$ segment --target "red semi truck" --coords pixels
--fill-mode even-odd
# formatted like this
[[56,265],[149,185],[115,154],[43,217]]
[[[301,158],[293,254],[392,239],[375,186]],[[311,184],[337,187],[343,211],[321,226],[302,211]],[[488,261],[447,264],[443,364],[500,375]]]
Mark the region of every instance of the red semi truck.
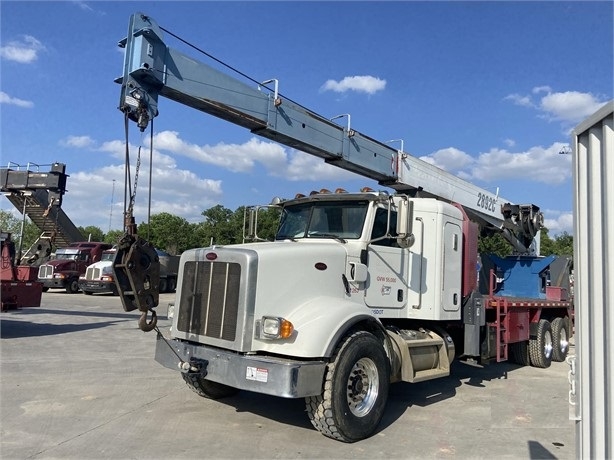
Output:
[[79,277],[85,274],[87,266],[100,260],[104,251],[112,248],[112,244],[99,242],[75,242],[64,248],[61,248],[56,251],[55,257],[39,267],[38,274],[38,282],[42,283],[44,292],[51,288],[60,288],[64,289],[69,293],[75,293],[79,291]]

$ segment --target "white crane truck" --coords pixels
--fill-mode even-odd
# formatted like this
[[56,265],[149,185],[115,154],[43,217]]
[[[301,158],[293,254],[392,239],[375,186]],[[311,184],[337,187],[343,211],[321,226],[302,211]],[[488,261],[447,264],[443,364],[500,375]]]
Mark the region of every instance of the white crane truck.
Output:
[[[277,81],[245,83],[165,45],[164,30],[151,18],[139,12],[131,17],[127,38],[118,43],[125,48],[123,76],[116,81],[121,84],[120,110],[143,131],[158,113],[157,102],[160,95],[249,129],[253,133],[319,157],[329,163],[360,174],[395,190],[391,193],[364,189],[357,193],[323,191],[276,202],[282,213],[275,241],[208,247],[186,251],[181,256],[173,322],[170,334],[158,332],[155,359],[164,366],[179,371],[186,382],[200,396],[216,399],[245,390],[288,398],[305,398],[307,412],[314,427],[326,436],[349,443],[371,436],[376,430],[386,407],[389,384],[396,382],[417,382],[448,376],[454,357],[514,362],[543,368],[566,357],[573,323],[573,302],[568,294],[569,261],[537,256],[535,239],[544,221],[537,205],[517,205],[351,128],[349,114],[344,127],[280,95]],[[158,267],[152,247],[129,227],[113,266],[124,309],[142,311],[140,323],[143,330],[155,329]],[[478,237],[480,231],[499,231],[514,247],[517,255],[506,259],[481,257],[483,278],[478,282]]]

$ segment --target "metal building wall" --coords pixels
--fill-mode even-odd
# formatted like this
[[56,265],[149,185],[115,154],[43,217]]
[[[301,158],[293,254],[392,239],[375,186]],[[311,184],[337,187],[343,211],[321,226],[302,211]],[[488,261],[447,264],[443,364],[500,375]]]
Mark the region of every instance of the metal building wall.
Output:
[[574,196],[574,256],[576,335],[576,362],[571,361],[570,402],[575,403],[571,417],[576,420],[576,457],[582,459],[614,459],[612,440],[614,433],[614,211],[614,130],[613,123],[614,101],[610,101],[593,115],[575,128],[572,139]]

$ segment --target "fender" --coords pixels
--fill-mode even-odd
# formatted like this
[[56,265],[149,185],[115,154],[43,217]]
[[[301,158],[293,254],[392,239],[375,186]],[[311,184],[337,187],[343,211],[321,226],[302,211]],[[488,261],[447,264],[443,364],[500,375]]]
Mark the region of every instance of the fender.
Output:
[[282,316],[292,322],[295,328],[295,333],[292,338],[284,341],[270,340],[255,338],[254,343],[254,348],[263,351],[289,356],[307,358],[319,358],[331,356],[339,340],[355,325],[361,322],[368,322],[382,331],[382,337],[385,337],[385,331],[378,319],[374,318],[364,304],[332,297],[320,296],[302,304],[290,312]]

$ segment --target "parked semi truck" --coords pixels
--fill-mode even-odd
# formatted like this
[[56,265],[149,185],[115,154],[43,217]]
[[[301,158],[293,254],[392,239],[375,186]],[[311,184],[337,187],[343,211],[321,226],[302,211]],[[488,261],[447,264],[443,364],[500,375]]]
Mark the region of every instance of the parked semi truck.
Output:
[[84,275],[87,267],[92,263],[100,260],[104,251],[112,248],[111,244],[99,242],[75,242],[64,248],[57,249],[54,258],[53,258],[38,268],[38,281],[42,283],[44,292],[51,288],[58,288],[65,289],[67,293],[77,293],[79,290],[79,280],[80,276]]
[[[573,300],[569,289],[570,261],[539,257],[538,236],[544,217],[535,204],[520,205],[471,184],[389,145],[365,136],[350,125],[340,125],[281,96],[277,79],[267,86],[254,80],[245,83],[165,45],[163,29],[151,18],[139,12],[131,17],[127,38],[121,41],[125,54],[119,109],[143,131],[158,113],[157,98],[163,96],[248,129],[253,133],[321,158],[327,162],[378,182],[386,192],[366,188],[356,192],[321,190],[272,203],[281,210],[281,221],[274,240],[188,250],[181,255],[172,330],[164,334],[158,331],[155,360],[179,372],[189,387],[202,397],[216,399],[245,390],[288,398],[305,398],[307,413],[314,427],[327,436],[345,442],[357,441],[375,433],[386,407],[389,384],[396,382],[420,382],[450,375],[450,364],[456,357],[484,362],[508,360],[543,368],[566,357],[573,328]],[[115,258],[114,270],[125,311],[140,309],[142,330],[155,328],[157,258],[150,244],[129,230]],[[477,254],[479,232],[498,232],[513,245],[516,255],[504,260]],[[257,206],[250,215],[247,235],[257,239]]]
[[[79,288],[84,294],[89,295],[96,293],[111,293],[116,296],[118,293],[113,272],[113,262],[115,258],[116,249],[114,248],[103,252],[101,260],[88,266],[84,274],[79,277]],[[177,285],[177,281],[179,261],[179,256],[175,256],[159,249],[154,250],[159,258],[160,270],[158,289],[158,293],[171,293],[175,291]]]

